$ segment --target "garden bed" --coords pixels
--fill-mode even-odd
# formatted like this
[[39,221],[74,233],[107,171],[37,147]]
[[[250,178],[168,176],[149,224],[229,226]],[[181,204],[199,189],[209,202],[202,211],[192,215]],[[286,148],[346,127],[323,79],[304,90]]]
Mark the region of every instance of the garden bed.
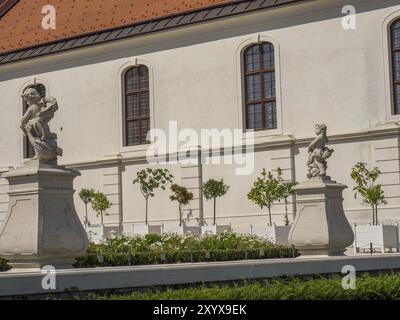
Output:
[[[161,235],[147,235],[144,237],[135,237],[119,236],[115,238],[106,240],[99,244],[91,243],[86,254],[76,258],[75,268],[110,267],[139,265],[162,264],[206,262],[229,261],[260,259],[287,258],[297,257],[300,254],[292,247],[274,245],[262,238],[252,235],[241,235],[229,232],[216,235],[193,236],[191,235],[185,236],[173,234]],[[0,271],[8,271],[10,268],[6,260],[0,258]]]
[[186,263],[228,261],[259,259],[286,258],[294,257],[298,256],[297,251],[291,247],[274,245],[262,238],[250,235],[241,235],[233,233],[222,233],[224,234],[199,236],[165,235],[147,235],[143,238],[139,237],[132,238],[124,236],[117,237],[113,239],[109,239],[100,244],[91,244],[86,254],[76,259],[75,268],[122,266],[158,264]]

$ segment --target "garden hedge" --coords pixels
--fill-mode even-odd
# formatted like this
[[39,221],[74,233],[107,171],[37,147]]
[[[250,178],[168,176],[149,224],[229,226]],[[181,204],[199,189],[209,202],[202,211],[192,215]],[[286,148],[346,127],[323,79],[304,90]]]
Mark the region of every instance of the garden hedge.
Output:
[[250,235],[243,235],[232,233],[224,233],[219,235],[193,236],[182,236],[174,234],[160,235],[149,235],[142,238],[138,237],[133,238],[124,236],[120,236],[113,239],[109,239],[100,244],[91,244],[87,253],[76,259],[75,267],[81,268],[90,267],[113,266],[145,265],[154,264],[202,262],[230,261],[241,260],[283,258],[289,258],[298,256],[298,252],[291,247],[273,245],[265,239]]
[[312,280],[302,280],[297,278],[293,278],[264,281],[257,281],[245,283],[237,283],[233,285],[223,284],[209,286],[203,285],[195,287],[188,287],[177,289],[169,288],[162,290],[158,289],[150,289],[140,292],[136,291],[123,295],[114,294],[102,295],[91,294],[85,297],[85,299],[94,300],[200,300],[308,300],[400,300],[400,274],[391,274],[375,276],[365,274],[356,278],[356,288],[344,290],[342,286],[342,278],[338,276],[333,278],[324,278],[320,277]]
[[246,250],[242,249],[236,250],[230,249],[226,250],[196,251],[175,251],[163,252],[159,251],[143,253],[144,252],[134,253],[112,253],[108,252],[104,253],[89,253],[77,258],[74,267],[78,268],[97,267],[122,266],[160,264],[185,263],[208,262],[245,260],[260,259],[285,258],[291,258],[297,255],[296,251],[288,247],[280,247],[269,247],[262,249],[252,249]]

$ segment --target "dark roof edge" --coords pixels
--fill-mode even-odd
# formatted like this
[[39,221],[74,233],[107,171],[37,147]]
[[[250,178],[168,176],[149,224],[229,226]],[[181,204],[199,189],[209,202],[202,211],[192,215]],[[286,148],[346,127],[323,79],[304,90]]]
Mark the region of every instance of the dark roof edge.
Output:
[[[207,8],[174,15],[166,16],[156,19],[116,28],[103,30],[86,34],[45,43],[0,54],[0,65],[27,59],[71,50],[128,38],[136,36],[174,28],[213,20],[245,13],[253,11],[275,7],[298,2],[304,2],[305,0],[239,0],[228,4],[212,6]],[[13,0],[15,3],[19,0]]]
[[4,16],[19,0],[7,0],[2,4],[0,6],[0,18]]

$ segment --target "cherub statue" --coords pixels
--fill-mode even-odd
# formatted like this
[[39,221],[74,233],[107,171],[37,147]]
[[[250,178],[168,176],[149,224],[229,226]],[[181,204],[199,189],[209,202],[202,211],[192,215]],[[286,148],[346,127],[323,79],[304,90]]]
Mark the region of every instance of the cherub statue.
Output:
[[325,177],[327,168],[327,160],[332,154],[335,151],[326,147],[326,145],[329,141],[327,137],[327,126],[324,124],[317,124],[315,127],[315,132],[317,136],[309,146],[308,149],[309,156],[307,164],[308,166],[308,178],[319,177]]
[[62,156],[62,150],[57,145],[57,135],[51,132],[48,123],[54,117],[54,113],[58,110],[57,100],[52,97],[48,97],[42,98],[36,89],[32,88],[29,88],[23,92],[22,98],[27,102],[28,107],[21,121],[21,128],[28,138],[34,149],[35,153],[34,160],[39,160],[45,163],[53,162],[57,161],[58,156]]

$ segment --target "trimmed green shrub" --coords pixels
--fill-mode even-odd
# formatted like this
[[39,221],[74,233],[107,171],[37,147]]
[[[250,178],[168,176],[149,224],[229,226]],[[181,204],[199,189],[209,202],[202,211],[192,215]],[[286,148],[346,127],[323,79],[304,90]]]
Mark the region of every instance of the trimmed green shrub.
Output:
[[8,265],[8,261],[2,258],[0,258],[0,272],[4,272],[9,270],[12,268]]
[[214,261],[228,261],[252,259],[287,258],[299,255],[292,247],[276,246],[265,240],[265,239],[250,235],[241,235],[233,233],[224,233],[219,235],[191,236],[182,236],[174,234],[164,235],[148,235],[142,238],[138,237],[131,238],[124,236],[120,236],[113,239],[109,239],[100,244],[91,244],[86,254],[76,259],[75,267],[82,268],[88,267],[111,266],[145,265],[152,264],[197,262]]
[[143,292],[135,292],[125,295],[97,295],[91,294],[86,298],[90,300],[205,300],[400,300],[400,274],[392,274],[378,276],[364,275],[357,277],[356,285],[356,289],[352,290],[344,290],[342,287],[342,278],[337,276],[333,278],[319,278],[305,281],[297,278],[293,278],[264,281],[257,281],[245,283],[237,283],[233,285],[224,284],[208,286],[204,285],[179,289],[168,288],[164,290],[149,289]]

